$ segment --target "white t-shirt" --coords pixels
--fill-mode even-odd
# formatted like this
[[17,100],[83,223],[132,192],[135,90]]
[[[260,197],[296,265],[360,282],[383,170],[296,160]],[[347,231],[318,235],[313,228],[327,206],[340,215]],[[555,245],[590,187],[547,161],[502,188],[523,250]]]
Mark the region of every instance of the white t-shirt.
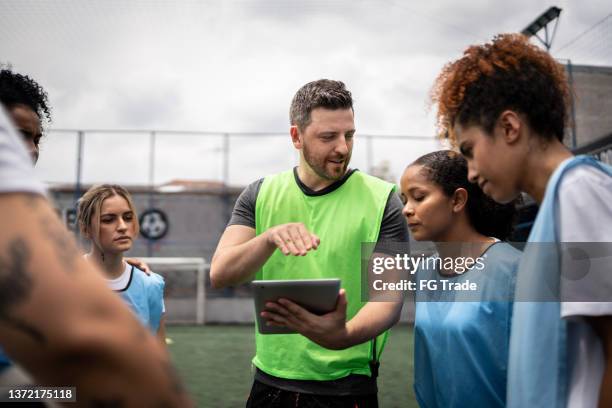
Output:
[[[574,299],[579,301],[566,301],[561,303],[561,316],[568,320],[568,330],[567,349],[569,373],[568,402],[567,406],[571,408],[597,408],[600,388],[605,367],[605,361],[601,341],[583,316],[599,316],[612,315],[612,302],[588,302],[590,294],[608,292],[612,297],[612,264],[609,257],[589,258],[590,266],[588,273],[576,280],[562,280],[562,299]],[[561,181],[559,189],[559,210],[557,223],[561,242],[601,242],[609,248],[612,242],[612,178],[592,166],[577,166],[567,172]],[[586,244],[584,248],[592,248],[594,244]]]
[[36,177],[34,173],[32,160],[25,147],[21,137],[17,134],[3,109],[0,106],[0,193],[19,192],[27,192],[41,194],[45,195],[45,189],[43,185]]
[[106,279],[108,284],[109,288],[115,291],[121,291],[126,289],[130,280],[132,266],[125,262],[125,266],[124,270],[120,276],[114,279]]

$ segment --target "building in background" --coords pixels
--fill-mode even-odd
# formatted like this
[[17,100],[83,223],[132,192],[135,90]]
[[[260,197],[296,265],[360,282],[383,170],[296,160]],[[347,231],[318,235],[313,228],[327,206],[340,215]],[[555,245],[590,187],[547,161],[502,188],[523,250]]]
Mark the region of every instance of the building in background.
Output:
[[[584,65],[574,65],[566,61],[565,65],[569,81],[573,90],[572,106],[570,108],[570,122],[566,132],[564,143],[576,154],[592,155],[597,159],[608,164],[612,164],[612,67],[604,67]],[[524,203],[521,207],[516,230],[513,236],[512,241],[526,241],[537,212],[537,205],[529,196],[523,195]]]
[[[573,108],[573,118],[574,125],[570,125],[565,142],[567,146],[573,149],[580,149],[589,145],[594,145],[612,134],[612,67],[603,67],[583,65],[573,65],[569,62],[566,66],[568,77],[574,91]],[[572,141],[575,133],[575,143]]]

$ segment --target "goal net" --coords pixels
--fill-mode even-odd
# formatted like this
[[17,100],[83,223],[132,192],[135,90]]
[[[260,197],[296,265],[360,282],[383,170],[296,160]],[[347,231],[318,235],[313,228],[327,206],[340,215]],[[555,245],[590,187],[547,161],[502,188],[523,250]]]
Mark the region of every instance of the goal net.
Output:
[[199,324],[205,324],[205,306],[206,302],[205,279],[206,273],[209,268],[209,264],[204,258],[190,257],[144,257],[139,259],[148,264],[151,270],[165,278],[165,289],[164,294],[165,298],[166,318],[166,323]]

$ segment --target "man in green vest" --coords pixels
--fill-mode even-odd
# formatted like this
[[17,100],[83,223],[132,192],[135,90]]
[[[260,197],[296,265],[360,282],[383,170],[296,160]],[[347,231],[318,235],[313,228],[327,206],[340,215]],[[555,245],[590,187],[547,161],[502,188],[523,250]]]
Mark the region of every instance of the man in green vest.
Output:
[[[258,180],[247,187],[238,199],[228,226],[222,236],[212,260],[210,275],[213,286],[220,287],[239,284],[254,279],[299,279],[340,278],[342,286],[335,311],[322,316],[306,315],[297,328],[300,334],[261,335],[256,331],[255,379],[247,407],[377,407],[376,371],[378,359],[386,338],[387,330],[398,321],[403,302],[362,302],[361,297],[361,243],[408,242],[407,223],[401,213],[402,205],[393,185],[348,167],[351,156],[355,131],[352,97],[342,82],[323,79],[305,84],[294,96],[290,110],[290,134],[294,146],[300,153],[299,165],[293,169]],[[277,313],[273,324],[284,324]]]

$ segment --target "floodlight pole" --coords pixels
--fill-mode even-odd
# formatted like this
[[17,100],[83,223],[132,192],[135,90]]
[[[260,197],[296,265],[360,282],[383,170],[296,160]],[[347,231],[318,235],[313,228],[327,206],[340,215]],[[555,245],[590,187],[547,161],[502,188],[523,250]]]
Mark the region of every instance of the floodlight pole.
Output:
[[[563,9],[553,6],[539,16],[530,24],[520,32],[528,37],[535,36],[545,47],[548,53],[549,52],[557,30],[560,14]],[[574,98],[573,94],[570,94],[571,101],[572,129],[571,127],[572,135],[571,144],[572,148],[575,148],[577,144],[577,137],[575,121],[575,113]],[[570,85],[573,87],[573,77],[571,61],[568,60],[567,67]],[[551,36],[549,36],[549,32],[548,25],[554,21],[555,24]],[[544,28],[545,39],[541,38],[536,34]]]
[[[563,9],[553,6],[539,16],[531,23],[520,32],[528,37],[535,37],[543,44],[547,51],[549,52],[557,30],[560,14]],[[555,24],[551,35],[549,37],[549,31],[548,27],[554,20]],[[537,33],[543,29],[544,29],[545,38],[543,40]]]

